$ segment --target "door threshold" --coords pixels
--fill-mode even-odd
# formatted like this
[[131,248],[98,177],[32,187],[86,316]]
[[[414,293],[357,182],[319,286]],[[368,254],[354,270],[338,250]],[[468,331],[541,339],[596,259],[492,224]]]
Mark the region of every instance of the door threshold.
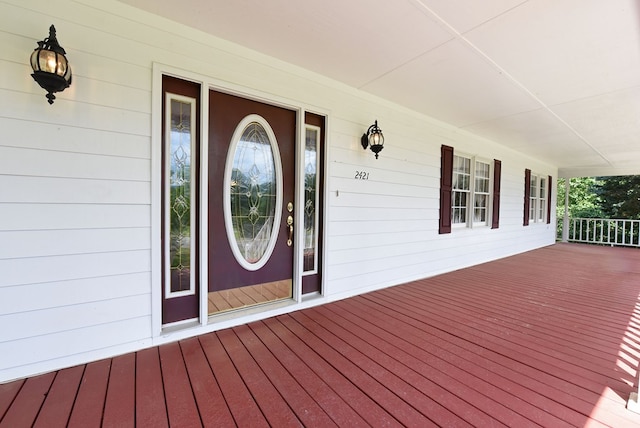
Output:
[[259,304],[225,311],[208,315],[208,324],[212,324],[236,319],[247,316],[259,314],[270,311],[296,305],[297,303],[294,299],[289,298],[276,301]]

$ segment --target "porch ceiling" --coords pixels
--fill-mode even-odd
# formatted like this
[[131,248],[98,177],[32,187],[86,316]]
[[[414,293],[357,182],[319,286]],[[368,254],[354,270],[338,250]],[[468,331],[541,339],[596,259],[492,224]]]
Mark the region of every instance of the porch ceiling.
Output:
[[174,20],[332,78],[487,138],[558,167],[562,176],[640,174],[640,8],[637,0],[563,0],[385,0],[262,1],[254,0],[120,0],[125,3]]

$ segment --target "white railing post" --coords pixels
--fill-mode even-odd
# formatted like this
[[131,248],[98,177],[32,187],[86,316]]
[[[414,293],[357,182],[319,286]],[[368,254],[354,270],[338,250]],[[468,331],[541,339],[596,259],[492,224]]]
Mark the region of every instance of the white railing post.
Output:
[[640,385],[639,383],[638,390],[639,391],[634,391],[630,393],[630,396],[627,403],[627,409],[636,413],[640,413],[640,407],[639,398],[638,398],[640,394]]
[[570,182],[570,178],[565,178],[565,195],[564,214],[563,223],[562,238],[562,242],[568,242],[569,234],[569,202]]

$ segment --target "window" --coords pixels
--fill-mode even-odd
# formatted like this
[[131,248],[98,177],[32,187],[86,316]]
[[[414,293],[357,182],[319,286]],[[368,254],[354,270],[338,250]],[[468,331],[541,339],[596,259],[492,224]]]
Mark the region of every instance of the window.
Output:
[[487,224],[489,207],[490,193],[490,164],[485,162],[475,161],[475,175],[474,198],[474,214],[473,223],[485,225]]
[[524,225],[531,223],[550,223],[549,201],[551,194],[550,184],[552,178],[534,173],[527,169],[525,172],[525,212]]
[[547,204],[546,197],[546,179],[541,176],[538,179],[539,186],[538,187],[539,194],[537,202],[537,215],[536,222],[542,222],[545,220],[546,208]]
[[537,183],[538,177],[532,174],[530,180],[530,184],[529,197],[530,201],[529,206],[529,220],[535,222],[536,220],[536,211],[537,187]]
[[499,228],[501,164],[500,160],[494,160],[492,168],[491,163],[468,156],[454,154],[453,148],[444,144],[441,148],[440,212],[439,234],[451,233],[452,226],[462,227],[487,226],[491,220],[491,229]]
[[453,182],[452,205],[452,224],[466,224],[467,220],[467,211],[469,198],[471,191],[470,184],[471,170],[470,166],[471,164],[470,159],[459,156],[454,156]]
[[487,225],[488,219],[490,196],[490,174],[491,166],[489,163],[462,156],[454,155],[453,168],[452,211],[452,224],[460,226]]

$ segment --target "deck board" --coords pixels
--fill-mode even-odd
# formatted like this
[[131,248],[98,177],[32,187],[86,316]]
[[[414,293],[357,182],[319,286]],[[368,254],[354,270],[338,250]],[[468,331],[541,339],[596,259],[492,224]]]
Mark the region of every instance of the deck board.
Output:
[[193,394],[192,388],[180,347],[178,342],[159,347],[161,368],[164,387],[164,391],[169,421],[169,426],[179,426],[187,428],[194,427],[199,427],[202,425]]
[[13,382],[4,384],[0,384],[0,421],[1,421],[9,408],[18,394],[22,387],[25,382],[25,379]]
[[478,322],[466,319],[467,324],[461,323],[455,318],[456,314],[448,312],[441,312],[430,307],[422,308],[415,307],[415,300],[405,296],[393,298],[388,298],[387,294],[381,294],[374,299],[391,307],[404,305],[412,316],[429,317],[431,326],[445,330],[452,334],[464,337],[471,342],[480,343],[493,349],[497,349],[515,359],[533,367],[544,368],[547,372],[557,377],[562,378],[595,392],[600,392],[603,384],[616,387],[620,386],[620,382],[583,367],[583,360],[569,361],[533,345],[528,341],[513,336],[509,330],[482,329],[482,325]]
[[221,344],[234,362],[236,368],[257,404],[260,408],[268,423],[272,426],[302,426],[301,423],[282,396],[281,396],[276,387],[272,384],[237,336],[234,330],[225,330],[218,333]]
[[319,426],[326,427],[337,426],[327,414],[319,405],[300,385],[296,380],[260,340],[248,326],[241,326],[233,329],[242,343],[268,379],[273,385],[294,413],[299,421],[305,426]]
[[316,352],[353,384],[363,391],[376,403],[389,403],[387,410],[394,419],[393,423],[405,424],[412,422],[420,425],[428,423],[428,419],[396,394],[405,387],[411,393],[421,395],[420,391],[414,388],[376,363],[371,361],[335,336],[330,333],[325,334],[321,326],[311,325],[294,312],[293,316],[282,317],[284,325],[300,338],[304,339]]
[[7,411],[0,422],[0,428],[29,427],[33,425],[49,390],[55,378],[56,373],[49,373],[33,377],[26,380],[15,397]]
[[[424,349],[399,338],[403,332],[398,330],[393,334],[380,329],[367,329],[359,327],[363,323],[347,315],[343,317],[338,313],[325,308],[321,308],[315,311],[309,311],[312,317],[314,312],[325,313],[325,316],[315,318],[323,324],[332,322],[344,326],[351,333],[341,335],[347,341],[362,350],[366,350],[367,355],[381,363],[386,367],[394,367],[399,376],[408,380],[424,394],[415,405],[417,409],[431,397],[438,399],[443,411],[448,407],[451,412],[457,410],[449,404],[454,401],[450,395],[454,395],[478,408],[482,408],[485,412],[509,426],[527,426],[533,421],[544,426],[566,427],[559,418],[551,416],[534,408],[521,398],[522,391],[502,390],[495,386],[495,379],[488,380],[474,377],[472,372],[463,370],[464,365],[457,366],[449,362],[454,356],[448,353],[442,358],[434,353],[430,353],[431,345]],[[435,421],[441,426],[452,426],[453,421],[440,418]],[[444,392],[433,391],[432,382],[443,385]],[[470,422],[481,423],[483,419],[469,413]],[[432,407],[425,414],[434,417],[436,413]],[[523,415],[516,413],[518,408],[524,409]],[[464,378],[464,383],[458,380]]]
[[193,392],[203,425],[211,427],[222,426],[233,426],[234,422],[230,411],[215,378],[207,360],[201,345],[197,338],[192,338],[181,342],[181,346],[186,366],[192,386]]
[[57,373],[43,405],[40,411],[34,427],[48,428],[57,426],[62,427],[67,426],[72,409],[75,402],[80,385],[84,372],[84,366],[76,366],[67,369],[61,370]]
[[631,427],[640,426],[640,416],[624,408],[631,391],[637,390],[640,353],[640,251],[572,244],[561,244],[422,280],[109,359],[0,385],[0,427],[109,426],[199,426],[222,427],[232,426],[325,427],[404,426]]
[[151,348],[140,351],[136,353],[136,378],[135,382],[136,386],[136,426],[151,426],[160,428],[169,426],[166,406],[164,394],[164,388],[160,363],[158,348]]
[[[429,306],[443,309],[443,314],[437,314],[453,323],[462,323],[477,331],[480,330],[491,336],[491,340],[501,343],[505,347],[515,350],[520,350],[547,362],[551,362],[563,370],[571,371],[583,378],[593,379],[598,389],[603,382],[610,382],[611,377],[617,375],[617,369],[608,365],[604,369],[601,364],[609,362],[605,359],[593,357],[583,352],[575,351],[570,346],[554,346],[553,341],[543,339],[526,331],[519,331],[517,327],[512,325],[501,325],[494,319],[485,320],[475,314],[454,307],[443,302],[434,302]],[[411,293],[407,293],[407,298],[415,297]],[[620,387],[617,383],[611,387]],[[428,298],[426,302],[432,302]],[[539,334],[544,335],[544,331]]]
[[290,331],[285,325],[287,316],[283,316],[276,319],[265,320],[265,324],[295,353],[300,360],[305,362],[313,371],[321,379],[347,403],[351,406],[366,423],[374,425],[378,423],[382,425],[399,426],[396,420],[385,409],[378,406],[372,399],[345,377],[317,353],[312,344],[307,338],[301,339]]
[[73,407],[69,421],[68,426],[82,428],[97,427],[101,426],[108,382],[109,374],[111,366],[111,360],[101,360],[86,365],[75,402]]
[[134,426],[135,418],[135,354],[127,354],[113,358],[105,403],[103,422],[103,427],[112,427],[125,428]]
[[[264,322],[256,322],[248,326],[280,362],[302,387],[330,417],[338,426],[360,427],[369,426],[363,418],[338,394],[314,371],[305,363],[304,358],[299,358],[298,354],[294,353]],[[305,351],[299,348],[298,352]]]
[[236,369],[234,363],[227,353],[220,340],[217,334],[203,335],[200,340],[208,361],[220,386],[222,392],[236,424],[240,426],[269,427],[268,423],[240,375]]

